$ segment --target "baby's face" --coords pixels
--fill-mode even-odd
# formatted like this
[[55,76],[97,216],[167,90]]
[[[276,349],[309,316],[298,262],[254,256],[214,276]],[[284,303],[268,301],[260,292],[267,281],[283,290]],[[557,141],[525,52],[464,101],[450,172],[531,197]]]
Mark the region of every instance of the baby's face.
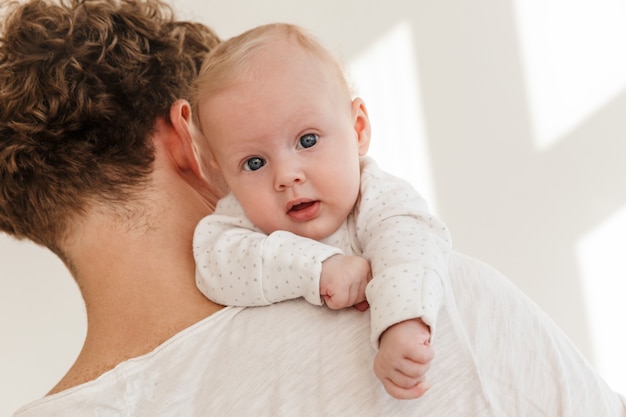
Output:
[[369,124],[364,106],[360,100],[351,101],[331,74],[310,55],[289,44],[284,44],[256,58],[259,70],[253,82],[236,84],[215,94],[200,106],[199,113],[205,135],[209,141],[217,163],[228,185],[243,207],[250,220],[265,233],[284,230],[317,240],[330,236],[340,225],[352,209],[359,194],[360,180],[359,156],[365,154],[369,140]]

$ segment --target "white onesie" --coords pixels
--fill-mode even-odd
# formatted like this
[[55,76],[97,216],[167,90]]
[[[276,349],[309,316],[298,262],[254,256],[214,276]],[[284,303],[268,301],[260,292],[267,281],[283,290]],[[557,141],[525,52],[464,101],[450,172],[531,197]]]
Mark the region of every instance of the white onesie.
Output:
[[361,161],[361,182],[359,198],[351,214],[337,231],[320,242],[283,231],[265,234],[246,217],[242,207],[231,193],[219,202],[215,212],[200,221],[194,234],[194,255],[197,265],[196,282],[203,294],[217,303],[238,306],[260,306],[300,297],[315,305],[323,304],[319,289],[319,280],[323,261],[335,254],[358,255],[370,261],[373,278],[367,286],[366,294],[371,310],[371,343],[377,348],[380,335],[391,325],[413,318],[421,318],[430,328],[433,335],[437,315],[442,305],[451,241],[448,229],[441,221],[429,213],[427,204],[409,183],[379,169],[371,158],[363,157]]

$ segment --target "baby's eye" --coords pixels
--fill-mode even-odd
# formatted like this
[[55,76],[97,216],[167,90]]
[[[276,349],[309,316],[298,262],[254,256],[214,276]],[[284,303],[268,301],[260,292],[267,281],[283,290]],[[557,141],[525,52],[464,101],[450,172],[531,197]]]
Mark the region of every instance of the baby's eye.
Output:
[[266,162],[263,158],[257,157],[252,157],[245,161],[243,165],[243,169],[246,171],[255,171],[259,169],[264,166]]
[[317,144],[318,139],[318,135],[310,133],[311,134],[306,134],[300,137],[298,143],[298,148],[309,148]]

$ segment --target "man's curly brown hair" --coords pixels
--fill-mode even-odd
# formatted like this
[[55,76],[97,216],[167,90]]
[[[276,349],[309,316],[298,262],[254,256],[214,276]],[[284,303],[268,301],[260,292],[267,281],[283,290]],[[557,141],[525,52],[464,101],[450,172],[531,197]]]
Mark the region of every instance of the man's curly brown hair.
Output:
[[154,149],[149,137],[158,117],[167,118],[171,104],[180,97],[190,99],[194,81],[205,55],[219,40],[209,28],[198,23],[176,21],[171,7],[158,0],[33,0],[23,3],[0,0],[4,16],[0,37],[0,230],[19,238],[27,238],[56,251],[70,221],[82,214],[91,201],[125,201],[144,185],[153,165]]

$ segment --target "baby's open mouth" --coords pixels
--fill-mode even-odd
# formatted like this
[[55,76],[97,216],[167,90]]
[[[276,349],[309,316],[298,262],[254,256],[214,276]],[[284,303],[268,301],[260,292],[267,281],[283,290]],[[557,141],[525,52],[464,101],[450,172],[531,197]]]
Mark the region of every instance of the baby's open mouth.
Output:
[[304,202],[293,206],[289,211],[298,211],[303,210],[309,207],[315,203],[316,202],[312,201],[310,202]]
[[303,199],[298,202],[298,200],[294,200],[293,202],[288,204],[287,215],[292,219],[299,222],[305,222],[314,219],[319,215],[321,207],[321,202],[318,200],[305,200]]

